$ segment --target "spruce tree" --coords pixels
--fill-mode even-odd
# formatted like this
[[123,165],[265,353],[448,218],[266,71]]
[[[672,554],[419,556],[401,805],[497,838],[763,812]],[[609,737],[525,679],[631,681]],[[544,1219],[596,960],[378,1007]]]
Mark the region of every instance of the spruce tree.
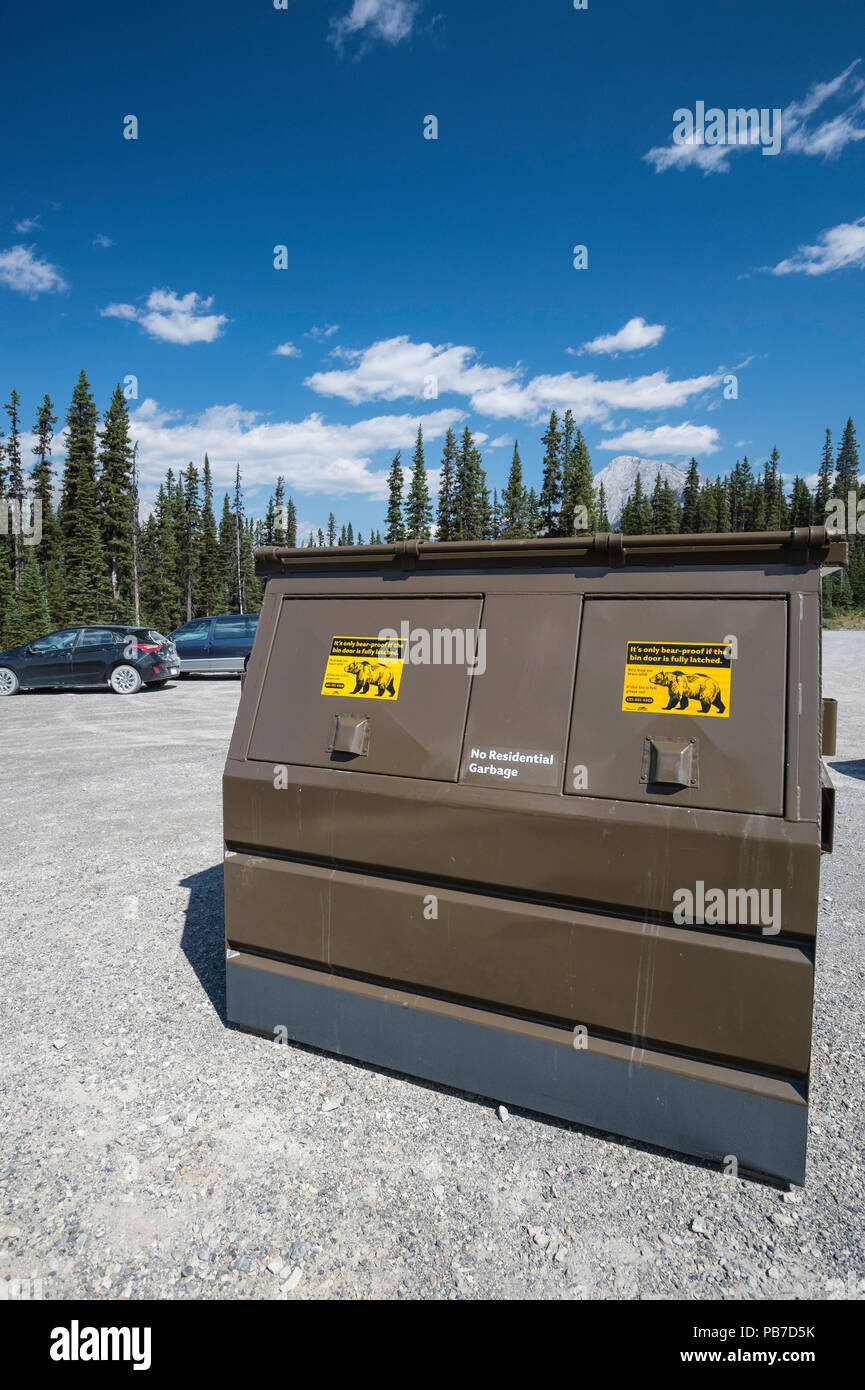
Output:
[[598,528],[597,505],[591,459],[582,431],[577,428],[570,459],[566,468],[559,527],[559,534],[564,535],[595,532]]
[[397,451],[392,462],[388,478],[388,505],[386,517],[386,529],[385,536],[387,543],[393,544],[405,538],[402,508],[402,498],[404,478],[400,460],[402,451]]
[[848,492],[853,491],[858,499],[859,487],[859,459],[856,435],[852,418],[848,417],[839,447],[836,466],[835,489],[835,496],[847,501]]
[[275,491],[270,504],[272,511],[272,537],[265,543],[279,546],[286,546],[287,517],[286,513],[284,476],[280,475],[277,479]]
[[554,409],[551,413],[548,426],[541,440],[545,450],[542,462],[542,481],[540,497],[540,506],[544,535],[551,536],[559,535],[559,517],[562,501],[561,433],[558,427],[558,416]]
[[413,457],[411,483],[406,505],[405,522],[405,533],[407,538],[428,541],[430,537],[430,528],[433,514],[429,491],[425,462],[422,429],[419,425]]
[[355,544],[352,523],[349,521],[346,528],[346,545],[352,546]]
[[134,618],[133,585],[133,539],[132,528],[133,508],[132,447],[129,435],[129,419],[127,402],[118,383],[103,418],[104,427],[100,435],[99,472],[99,497],[102,546],[107,566],[112,600],[111,621],[116,622],[132,622]]
[[474,540],[481,539],[488,535],[490,527],[490,514],[489,495],[479,453],[470,430],[467,425],[463,431],[457,462],[454,504],[456,529],[454,539],[463,540]]
[[328,546],[335,546],[337,540],[336,521],[332,511],[328,515],[327,530],[327,540]]
[[503,538],[512,539],[526,538],[529,534],[526,518],[526,492],[524,487],[521,460],[517,441],[515,441],[512,462],[504,494],[502,500],[500,533]]
[[254,525],[251,519],[241,523],[241,552],[240,565],[244,612],[254,614],[260,611],[261,603],[261,585],[255,574],[254,547]]
[[767,529],[766,522],[766,505],[764,480],[753,483],[749,499],[746,530],[751,531],[763,531]]
[[832,445],[831,429],[827,428],[825,432],[824,446],[819,467],[814,499],[814,524],[825,525],[828,504],[832,493],[832,486],[834,470],[834,455]]
[[22,645],[49,632],[51,624],[44,581],[38,564],[33,546],[24,546],[25,556],[22,562],[18,594],[13,596],[8,619],[8,645]]
[[97,412],[86,375],[82,369],[76,382],[66,419],[67,427],[66,450],[60,513],[67,587],[66,621],[76,624],[91,624],[106,620],[112,610],[112,599],[102,546],[96,466],[96,436]]
[[438,501],[436,539],[441,540],[452,540],[456,538],[456,516],[455,503],[457,480],[456,474],[458,453],[456,439],[453,428],[449,427],[446,434],[441,463]]
[[697,532],[704,534],[713,534],[717,532],[718,528],[717,499],[715,489],[712,483],[707,482],[701,487],[698,499],[697,518]]
[[813,524],[814,502],[805,480],[797,474],[793,481],[790,511],[790,521],[792,527],[805,527]]
[[716,514],[717,520],[717,532],[726,533],[731,530],[730,488],[728,480],[725,476],[723,479],[718,478],[715,483]]
[[211,467],[206,452],[203,467],[203,497],[201,509],[194,596],[194,607],[197,614],[210,616],[218,612],[220,599],[221,573],[218,534],[213,505],[213,487]]
[[21,455],[20,414],[20,398],[17,391],[12,389],[9,401],[4,408],[9,418],[9,430],[8,441],[5,447],[6,460],[5,471],[5,496],[8,502],[14,502],[12,538],[14,581],[16,593],[19,587],[24,557],[24,539],[25,517],[24,512],[26,493]]
[[46,393],[38,410],[34,430],[36,441],[32,451],[36,457],[31,473],[31,489],[34,501],[40,508],[42,537],[38,549],[38,558],[45,585],[51,625],[60,627],[64,626],[66,605],[60,530],[54,507],[53,489],[54,477],[51,459],[53,444],[53,431],[57,421],[52,401]]
[[8,548],[0,536],[0,650],[6,649],[14,645],[11,639],[11,613],[14,597],[14,583]]
[[297,548],[297,517],[295,504],[291,496],[289,496],[286,511],[286,528],[285,545],[290,548]]
[[191,461],[185,475],[181,474],[182,495],[184,504],[182,519],[182,528],[178,537],[179,547],[179,563],[184,611],[184,621],[189,621],[193,616],[195,609],[194,597],[198,582],[198,567],[200,559],[202,536],[202,521],[199,474],[197,469]]
[[675,495],[666,479],[662,479],[660,470],[658,470],[651,498],[652,534],[661,535],[673,534],[676,528]]
[[687,534],[696,534],[699,528],[699,502],[701,486],[698,467],[696,459],[692,457],[688,469],[683,492],[682,505],[681,532]]
[[652,533],[652,514],[650,502],[645,493],[639,471],[636,476],[634,488],[627,500],[622,514],[621,525],[621,532],[626,535],[644,535]]
[[609,517],[607,511],[607,506],[605,488],[602,480],[598,490],[597,513],[597,527],[600,532],[608,532],[611,530]]

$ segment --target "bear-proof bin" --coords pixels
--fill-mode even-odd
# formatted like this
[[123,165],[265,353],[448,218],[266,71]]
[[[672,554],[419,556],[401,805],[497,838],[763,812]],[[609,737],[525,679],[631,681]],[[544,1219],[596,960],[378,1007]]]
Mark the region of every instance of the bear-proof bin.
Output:
[[268,581],[224,774],[227,1011],[232,1023],[549,1115],[785,1181],[804,1182],[815,939],[821,852],[831,846],[833,797],[821,758],[821,566],[846,562],[844,536],[814,526],[785,532],[399,544],[257,552],[257,572]]

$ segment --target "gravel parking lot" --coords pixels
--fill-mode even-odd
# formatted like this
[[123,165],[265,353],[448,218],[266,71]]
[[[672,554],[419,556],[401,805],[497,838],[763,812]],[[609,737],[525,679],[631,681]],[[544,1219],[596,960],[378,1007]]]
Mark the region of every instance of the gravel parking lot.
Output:
[[865,824],[865,631],[825,635],[825,693],[840,699],[838,755],[830,760],[838,793],[835,855],[824,860],[808,1184],[792,1192],[722,1176],[704,1164],[528,1113],[500,1114],[495,1104],[295,1046],[280,1046],[233,1030],[224,1023],[220,776],[240,689],[236,678],[194,679],[126,699],[104,693],[38,692],[0,701],[3,776],[0,782],[2,941],[2,1162],[0,1166],[0,1278],[32,1279],[46,1298],[864,1298],[862,1123],[865,927],[861,905]]

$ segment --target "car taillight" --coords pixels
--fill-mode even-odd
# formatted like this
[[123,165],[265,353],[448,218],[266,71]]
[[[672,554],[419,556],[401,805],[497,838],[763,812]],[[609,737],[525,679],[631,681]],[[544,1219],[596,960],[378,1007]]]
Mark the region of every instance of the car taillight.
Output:
[[135,644],[134,649],[137,650],[148,653],[158,652],[160,649],[160,644],[156,643],[139,643],[141,642]]

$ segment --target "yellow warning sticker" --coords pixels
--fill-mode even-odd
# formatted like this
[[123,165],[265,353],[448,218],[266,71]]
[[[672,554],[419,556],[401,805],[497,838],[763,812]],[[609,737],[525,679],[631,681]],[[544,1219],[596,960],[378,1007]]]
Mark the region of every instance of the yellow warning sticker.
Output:
[[406,642],[403,638],[384,639],[375,637],[334,636],[327,662],[321,694],[330,696],[370,698],[397,699],[401,681]]
[[623,712],[675,713],[729,718],[730,708],[732,665],[730,646],[723,643],[692,643],[628,641],[622,704]]

